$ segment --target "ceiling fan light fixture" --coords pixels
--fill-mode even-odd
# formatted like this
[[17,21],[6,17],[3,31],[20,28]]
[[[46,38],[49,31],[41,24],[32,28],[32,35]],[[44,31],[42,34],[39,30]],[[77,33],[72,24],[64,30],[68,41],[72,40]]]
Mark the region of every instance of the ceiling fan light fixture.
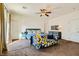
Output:
[[47,16],[48,18],[49,14],[53,13],[52,12],[45,9],[40,9],[41,12],[37,14],[40,14],[40,18],[42,16]]
[[41,7],[40,12],[36,13],[41,15],[39,16],[48,16],[46,17],[51,16],[49,15],[53,12],[51,12],[51,8],[49,4],[46,8],[42,8]]

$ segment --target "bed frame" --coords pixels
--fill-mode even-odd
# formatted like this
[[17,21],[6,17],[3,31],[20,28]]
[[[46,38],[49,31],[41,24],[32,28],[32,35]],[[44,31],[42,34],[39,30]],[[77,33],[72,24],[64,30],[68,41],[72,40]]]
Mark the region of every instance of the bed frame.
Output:
[[27,32],[30,31],[33,33],[34,32],[40,31],[41,33],[41,29],[37,28],[27,28],[26,30]]

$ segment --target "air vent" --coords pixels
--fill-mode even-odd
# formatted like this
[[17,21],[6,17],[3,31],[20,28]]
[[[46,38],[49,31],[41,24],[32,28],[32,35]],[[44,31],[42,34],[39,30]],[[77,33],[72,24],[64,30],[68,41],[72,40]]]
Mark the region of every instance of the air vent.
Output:
[[27,7],[25,6],[22,7],[23,9],[27,9]]

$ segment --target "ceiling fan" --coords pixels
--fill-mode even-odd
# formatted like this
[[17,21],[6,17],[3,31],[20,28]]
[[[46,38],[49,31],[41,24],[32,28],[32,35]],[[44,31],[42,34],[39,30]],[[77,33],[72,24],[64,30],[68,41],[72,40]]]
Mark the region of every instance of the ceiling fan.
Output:
[[52,13],[50,9],[49,11],[47,7],[46,9],[44,8],[39,10],[41,11],[36,14],[40,14],[40,18],[41,16],[45,16],[49,17],[49,13],[50,15]]

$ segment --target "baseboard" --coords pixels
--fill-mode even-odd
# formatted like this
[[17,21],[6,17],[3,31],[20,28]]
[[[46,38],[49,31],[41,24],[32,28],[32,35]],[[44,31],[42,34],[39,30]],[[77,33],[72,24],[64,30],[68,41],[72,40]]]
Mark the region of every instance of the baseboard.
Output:
[[79,43],[78,41],[66,39],[61,39],[64,40],[71,41],[72,42]]

